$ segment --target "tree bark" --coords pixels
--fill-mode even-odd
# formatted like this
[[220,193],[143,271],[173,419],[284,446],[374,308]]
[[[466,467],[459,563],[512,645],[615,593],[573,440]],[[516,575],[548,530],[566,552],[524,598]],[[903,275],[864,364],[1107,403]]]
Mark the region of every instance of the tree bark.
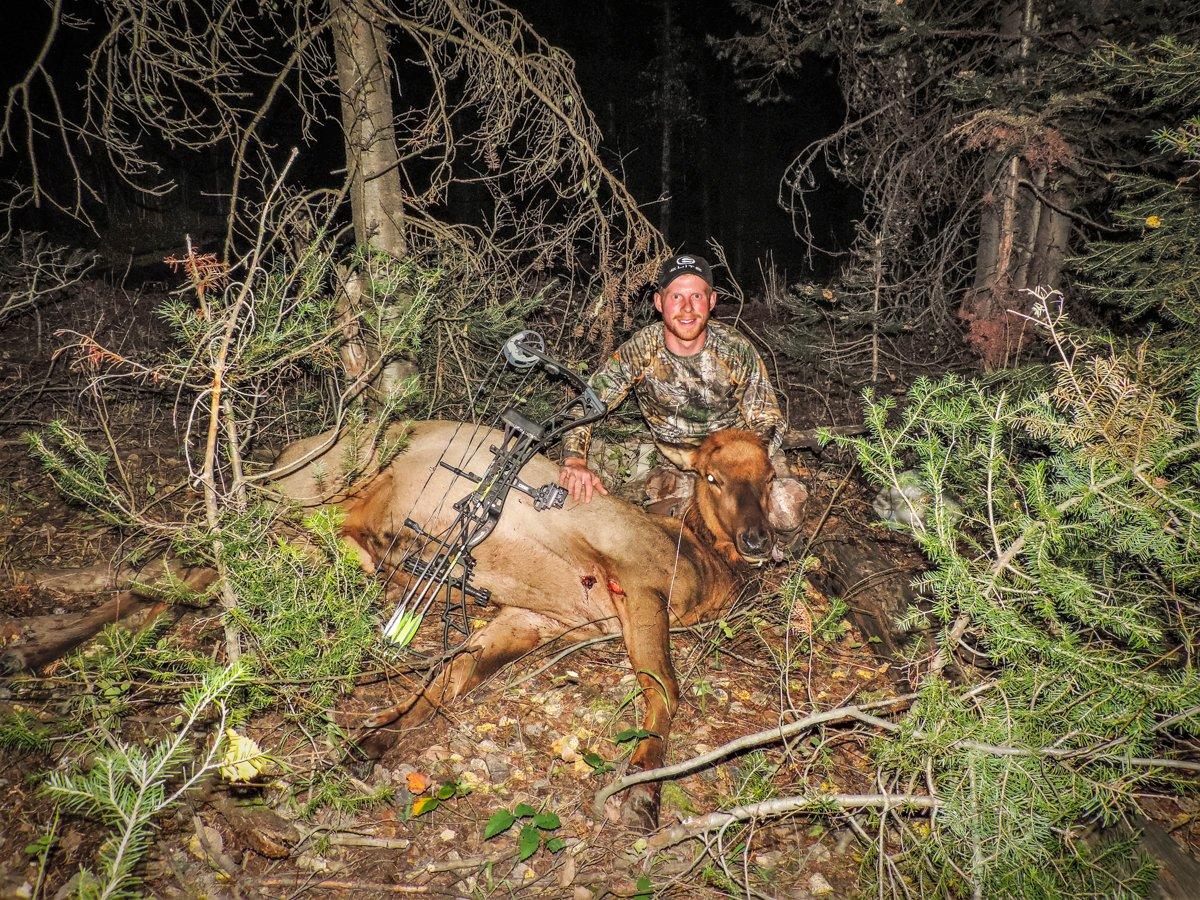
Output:
[[1030,286],[1043,286],[1060,290],[1062,272],[1069,247],[1071,224],[1069,214],[1073,206],[1072,182],[1064,179],[1058,187],[1047,195],[1053,206],[1042,204],[1043,209],[1038,232],[1034,244],[1033,259],[1030,275]]
[[[1010,359],[1010,331],[1007,310],[1012,303],[1014,294],[1022,287],[1022,249],[1034,242],[1035,232],[1024,231],[1028,245],[1022,239],[1022,228],[1028,228],[1034,216],[1023,214],[1021,182],[1027,175],[1028,166],[1022,157],[1023,147],[1007,147],[992,157],[997,173],[982,207],[974,284],[968,291],[959,312],[968,329],[968,342],[981,357],[986,369],[995,369],[1004,366]],[[1022,4],[1009,6],[1002,14],[1000,34],[1019,38],[1016,45],[1018,82],[1022,88],[1028,85],[1027,61],[1030,52],[1032,36],[1038,20],[1034,10],[1034,0],[1023,0]]]
[[661,126],[660,145],[660,191],[661,203],[659,229],[665,240],[670,244],[669,230],[671,222],[671,190],[673,125],[676,112],[670,108],[671,97],[672,35],[672,0],[662,0],[660,48],[660,122]]
[[[408,251],[401,163],[397,151],[392,93],[392,72],[387,35],[362,0],[331,0],[333,39],[340,96],[352,218],[357,244],[401,259]],[[342,272],[343,295],[340,314],[344,327],[354,332],[347,334],[346,378],[352,382],[363,370],[378,361],[380,350],[364,340],[357,326],[361,298],[366,293],[361,274]],[[398,397],[412,368],[398,359],[383,366],[373,386],[372,395],[381,402]]]
[[356,0],[331,0],[334,42],[354,230],[357,244],[400,256],[407,250],[400,162],[397,154],[391,86],[391,67],[386,35],[382,27],[371,17],[366,5]]

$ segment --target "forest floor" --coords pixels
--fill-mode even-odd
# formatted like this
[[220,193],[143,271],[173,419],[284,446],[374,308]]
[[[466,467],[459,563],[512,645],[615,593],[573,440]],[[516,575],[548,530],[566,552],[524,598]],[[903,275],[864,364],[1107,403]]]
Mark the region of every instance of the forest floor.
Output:
[[[853,895],[863,861],[853,831],[799,818],[769,826],[735,826],[707,840],[660,848],[615,822],[615,806],[596,814],[593,797],[616,774],[596,771],[596,756],[619,769],[626,746],[616,741],[621,731],[636,726],[633,676],[619,642],[591,646],[545,667],[556,647],[524,660],[411,733],[365,778],[342,777],[320,789],[300,786],[317,746],[278,715],[258,716],[247,732],[282,762],[266,785],[232,797],[212,789],[187,798],[161,821],[141,872],[146,892],[161,897],[427,894],[433,896],[717,896],[754,890],[765,896]],[[94,333],[125,353],[154,346],[163,336],[151,311],[162,295],[151,288],[125,292],[95,281],[58,305],[11,327],[0,338],[0,564],[5,573],[113,561],[124,549],[123,535],[57,496],[26,451],[21,432],[61,417],[116,449],[126,481],[148,511],[189,499],[174,396],[151,388],[110,385],[103,396],[84,390],[89,378],[56,351],[77,333]],[[799,563],[772,570],[757,598],[747,600],[722,621],[673,637],[673,653],[683,692],[669,747],[669,763],[687,759],[741,736],[777,727],[814,710],[891,696],[907,688],[905,675],[845,618],[845,608],[814,587],[794,606]],[[857,738],[830,731],[788,748],[741,754],[664,786],[661,825],[672,825],[701,813],[800,791],[817,784],[837,793],[870,792],[872,765]],[[0,796],[7,826],[0,831],[0,896],[56,896],[80,866],[91,866],[103,840],[103,826],[72,816],[58,821],[38,785],[59,754],[9,751],[0,772]],[[820,541],[837,532],[875,535],[868,488],[848,476],[848,460],[803,454],[796,463],[809,485],[808,523],[794,549],[821,557]],[[820,353],[818,335],[812,352],[826,361],[824,371],[802,371],[779,354],[775,357],[793,428],[858,422],[861,359]],[[948,338],[937,353],[908,334],[883,366],[881,385],[899,394],[918,375],[965,362]],[[13,680],[0,687],[3,712],[24,706],[47,718],[63,715],[71,688],[53,664],[40,680]],[[494,812],[524,804],[560,817],[526,861],[519,861],[518,826],[487,841],[483,829]],[[99,598],[59,595],[17,584],[0,593],[0,615],[19,617],[77,610]],[[149,685],[131,695],[122,733],[126,740],[160,734],[177,710]],[[409,683],[397,672],[379,671],[342,704],[342,716],[404,693]],[[738,324],[772,343],[787,312],[760,302],[742,309]],[[218,632],[213,616],[189,612],[174,630],[199,647],[212,646]],[[905,579],[919,565],[915,552],[892,540],[880,540],[879,551]],[[450,783],[460,795],[419,816],[412,812],[426,785],[425,797]],[[230,801],[271,811],[252,826],[230,811]],[[53,827],[56,837],[43,869],[38,839]],[[291,835],[282,853],[274,853],[271,829]],[[552,837],[566,842],[557,853],[543,845]]]

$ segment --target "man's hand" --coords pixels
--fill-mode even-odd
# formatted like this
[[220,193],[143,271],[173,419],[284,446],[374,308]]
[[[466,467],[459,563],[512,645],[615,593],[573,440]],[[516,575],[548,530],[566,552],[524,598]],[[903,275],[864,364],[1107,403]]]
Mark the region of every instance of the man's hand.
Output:
[[578,502],[589,503],[596,492],[605,495],[609,493],[604,486],[599,476],[588,468],[586,460],[576,457],[569,457],[564,461],[559,473],[558,484],[568,490],[572,498]]

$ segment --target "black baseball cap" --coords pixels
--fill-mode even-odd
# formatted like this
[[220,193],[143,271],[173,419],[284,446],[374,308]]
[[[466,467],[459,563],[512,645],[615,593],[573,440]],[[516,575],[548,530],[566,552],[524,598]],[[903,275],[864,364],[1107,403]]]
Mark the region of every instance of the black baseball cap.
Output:
[[713,282],[710,265],[706,260],[698,256],[684,253],[670,258],[662,266],[657,281],[657,290],[662,291],[678,276],[689,274],[696,275],[702,278],[709,287],[713,288]]

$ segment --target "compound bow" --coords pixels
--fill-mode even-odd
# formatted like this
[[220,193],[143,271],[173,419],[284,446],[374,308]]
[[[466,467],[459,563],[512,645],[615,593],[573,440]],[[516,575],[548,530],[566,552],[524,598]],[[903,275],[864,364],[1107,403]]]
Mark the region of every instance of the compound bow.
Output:
[[388,575],[388,580],[400,569],[412,576],[406,593],[382,631],[384,640],[397,648],[408,646],[437,597],[443,596],[443,647],[449,650],[451,629],[469,635],[467,597],[485,606],[490,598],[489,592],[471,584],[476,562],[471,552],[495,530],[510,491],[514,489],[531,497],[537,510],[562,507],[568,492],[552,482],[536,488],[522,481],[518,474],[534,455],[547,448],[568,430],[594,422],[608,411],[582,377],[545,353],[543,337],[533,331],[523,331],[509,338],[500,349],[505,361],[520,372],[540,368],[547,375],[566,379],[575,393],[540,423],[519,412],[515,404],[507,406],[499,415],[497,425],[504,434],[499,446],[490,446],[493,460],[481,477],[445,461],[445,449],[436,464],[458,477],[476,483],[476,487],[452,505],[457,516],[436,534],[409,517],[403,523],[414,536],[413,544]]

